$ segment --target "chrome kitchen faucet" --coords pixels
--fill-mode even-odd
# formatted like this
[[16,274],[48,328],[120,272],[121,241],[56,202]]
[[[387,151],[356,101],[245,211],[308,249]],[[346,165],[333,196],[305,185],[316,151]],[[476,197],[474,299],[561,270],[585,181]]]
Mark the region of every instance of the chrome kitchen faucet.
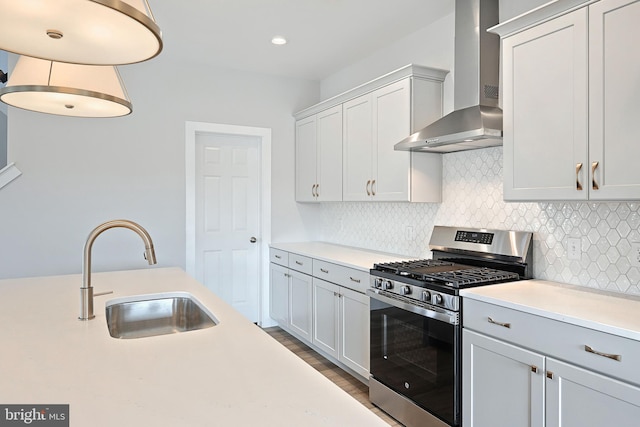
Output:
[[80,296],[80,320],[89,320],[95,317],[93,307],[93,288],[91,284],[91,254],[92,246],[96,238],[103,232],[109,229],[118,227],[127,228],[137,233],[143,239],[145,246],[145,252],[144,256],[150,265],[156,264],[156,258],[152,240],[148,232],[141,226],[134,222],[127,220],[113,220],[104,223],[95,228],[89,235],[85,244],[84,248],[83,271],[83,279]]

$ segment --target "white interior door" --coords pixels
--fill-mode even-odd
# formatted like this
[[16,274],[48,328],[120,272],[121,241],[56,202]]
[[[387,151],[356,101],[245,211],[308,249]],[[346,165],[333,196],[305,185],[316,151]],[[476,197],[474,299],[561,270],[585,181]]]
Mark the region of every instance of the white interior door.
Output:
[[260,138],[254,136],[213,133],[196,133],[195,165],[195,277],[206,286],[252,321],[257,323],[260,319],[260,246],[257,242],[261,239],[260,226]]

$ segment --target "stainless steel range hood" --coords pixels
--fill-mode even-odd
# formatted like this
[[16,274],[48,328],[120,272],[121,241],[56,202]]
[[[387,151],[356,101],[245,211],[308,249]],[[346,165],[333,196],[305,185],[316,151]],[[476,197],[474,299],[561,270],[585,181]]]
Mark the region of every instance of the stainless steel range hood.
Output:
[[498,106],[498,91],[500,39],[496,34],[487,33],[486,29],[499,23],[498,0],[456,0],[455,7],[454,111],[412,135],[395,145],[394,149],[399,151],[444,152],[460,151],[502,145],[502,111]]

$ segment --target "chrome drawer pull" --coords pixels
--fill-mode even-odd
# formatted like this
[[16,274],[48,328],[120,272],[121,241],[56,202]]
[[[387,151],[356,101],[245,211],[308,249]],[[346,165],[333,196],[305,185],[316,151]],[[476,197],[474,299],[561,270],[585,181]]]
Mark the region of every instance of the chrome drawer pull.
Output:
[[328,273],[329,271],[325,269],[321,268],[320,267],[320,271],[323,273],[329,274]]
[[511,324],[510,323],[506,323],[498,322],[494,320],[490,317],[487,318],[489,323],[493,324],[507,328],[510,328],[511,326]]
[[360,279],[356,279],[352,277],[350,277],[350,280],[356,283],[360,283],[361,281]]
[[584,346],[585,351],[594,354],[618,361],[621,361],[621,355],[603,353],[595,350],[591,347],[587,345]]
[[303,264],[303,263],[299,261],[295,261],[296,264],[302,266]]
[[366,184],[366,190],[367,196],[371,196],[371,191],[370,193],[369,187],[371,183],[371,180],[368,180]]
[[281,259],[281,256],[277,255],[275,255],[276,260],[277,259]]

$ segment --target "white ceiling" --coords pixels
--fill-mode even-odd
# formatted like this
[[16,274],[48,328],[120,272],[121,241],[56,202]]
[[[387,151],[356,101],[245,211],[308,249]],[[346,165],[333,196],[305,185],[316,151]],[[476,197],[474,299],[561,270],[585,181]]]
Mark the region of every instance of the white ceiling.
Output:
[[[148,0],[163,34],[164,49],[161,54],[183,61],[194,61],[248,71],[313,80],[320,80],[371,54],[376,50],[408,35],[453,12],[454,0]],[[273,35],[283,35],[290,41],[286,46],[274,46],[270,41]]]

